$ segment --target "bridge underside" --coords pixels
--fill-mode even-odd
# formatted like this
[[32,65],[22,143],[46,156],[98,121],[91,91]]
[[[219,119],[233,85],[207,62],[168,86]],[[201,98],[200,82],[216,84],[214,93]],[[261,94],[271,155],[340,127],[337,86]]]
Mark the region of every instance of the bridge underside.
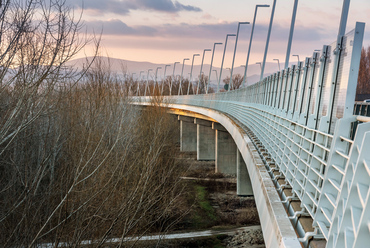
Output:
[[[286,208],[284,206],[269,172],[266,167],[261,157],[260,152],[248,135],[246,128],[223,113],[210,109],[186,105],[175,104],[166,105],[169,109],[168,113],[179,115],[180,127],[186,130],[180,131],[188,133],[183,138],[180,146],[183,151],[198,151],[197,158],[200,160],[216,160],[216,170],[228,174],[238,174],[238,195],[249,195],[253,192],[258,211],[266,247],[301,247],[294,224],[288,217]],[[213,136],[207,137],[207,131],[201,130],[203,137],[199,137],[199,129],[208,126],[207,122],[214,124],[208,127],[208,130],[213,130],[214,135],[227,133],[231,137],[236,149],[234,155],[235,162],[232,161],[228,163],[233,168],[224,168],[217,166],[217,162],[222,159],[215,159],[217,155],[217,147],[213,148],[216,154],[209,154],[210,150],[199,155],[199,149],[201,145],[197,140],[196,136],[204,141],[214,138],[217,146],[217,137]],[[243,175],[243,165],[246,166],[245,175]],[[226,145],[230,150],[231,145]],[[186,125],[191,124],[191,127]],[[245,182],[247,178],[248,183]]]

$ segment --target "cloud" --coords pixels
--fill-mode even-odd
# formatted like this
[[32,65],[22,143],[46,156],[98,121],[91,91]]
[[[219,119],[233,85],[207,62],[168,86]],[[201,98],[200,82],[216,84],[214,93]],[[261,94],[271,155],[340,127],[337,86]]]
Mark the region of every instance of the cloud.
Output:
[[108,35],[126,35],[131,36],[129,35],[142,36],[153,36],[158,32],[155,28],[147,26],[139,26],[131,27],[129,26],[125,23],[120,20],[116,19],[110,19],[112,20],[104,21],[86,21],[85,24],[90,32],[103,30],[103,34]]
[[135,3],[135,1],[131,1],[109,0],[91,0],[85,1],[81,4],[74,0],[69,0],[71,5],[78,6],[76,7],[81,7],[86,10],[89,11],[95,12],[98,14],[112,13],[120,15],[127,15],[129,14],[131,10],[133,10],[137,9],[137,7]]
[[[154,37],[170,39],[203,40],[209,40],[213,42],[224,42],[226,34],[231,33],[235,33],[237,29],[237,22],[229,22],[210,24],[198,24],[194,25],[185,23],[175,24],[168,24],[153,26],[130,26],[118,19],[112,19],[108,21],[89,21],[85,23],[88,28],[88,30],[97,32],[103,29],[103,34],[107,35],[126,36]],[[332,40],[333,36],[328,34],[327,30],[315,28],[299,26],[295,28],[294,39],[297,42],[311,42]],[[273,27],[271,39],[272,42],[286,42],[289,34],[289,27],[287,27],[276,24]],[[257,24],[255,28],[254,41],[259,42],[265,42],[268,26],[268,25]],[[249,29],[242,29],[241,34],[245,42],[249,42],[250,27],[248,26]]]
[[136,0],[136,2],[139,8],[147,9],[173,13],[173,12],[186,11],[193,11],[198,12],[203,11],[199,8],[194,6],[188,5],[184,5],[178,2],[179,1],[172,2],[172,0]]
[[211,19],[215,19],[215,17],[214,17],[208,13],[207,13],[203,15],[202,14],[202,19],[211,20]]
[[204,38],[209,39],[224,39],[226,33],[235,32],[237,25],[236,23],[210,24],[205,24],[193,25],[185,23],[175,24],[167,24],[155,26],[146,26],[142,25],[130,26],[118,19],[110,19],[112,20],[104,21],[99,20],[91,21],[85,21],[84,23],[87,28],[88,32],[98,32],[103,29],[103,35],[134,36],[145,36],[152,37],[154,36],[162,38],[179,38],[202,39]]
[[[82,6],[85,10],[92,11],[101,14],[113,13],[120,15],[128,15],[131,10],[140,10],[157,11],[171,13],[176,13],[182,11],[186,11],[201,12],[202,10],[196,6],[188,5],[184,5],[177,1],[167,0],[103,0],[90,0],[83,2]],[[69,0],[72,5],[82,7],[74,0]]]

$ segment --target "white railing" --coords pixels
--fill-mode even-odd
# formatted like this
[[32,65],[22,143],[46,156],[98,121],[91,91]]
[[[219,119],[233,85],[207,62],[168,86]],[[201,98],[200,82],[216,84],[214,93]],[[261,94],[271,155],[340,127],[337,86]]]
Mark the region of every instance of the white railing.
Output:
[[[212,109],[225,113],[254,135],[267,151],[264,161],[270,170],[278,170],[288,186],[292,188],[293,195],[300,199],[303,212],[311,216],[317,234],[323,236],[327,241],[327,247],[366,247],[370,242],[370,123],[358,123],[357,117],[353,115],[354,99],[355,95],[364,28],[364,23],[357,23],[356,29],[344,36],[340,44],[335,43],[329,46],[324,46],[321,52],[315,52],[311,58],[307,58],[305,62],[269,76],[262,81],[246,88],[228,92],[212,94],[172,97],[166,97],[167,101],[173,104],[188,105]],[[140,98],[142,102],[150,98]],[[354,125],[358,130],[353,133]]]

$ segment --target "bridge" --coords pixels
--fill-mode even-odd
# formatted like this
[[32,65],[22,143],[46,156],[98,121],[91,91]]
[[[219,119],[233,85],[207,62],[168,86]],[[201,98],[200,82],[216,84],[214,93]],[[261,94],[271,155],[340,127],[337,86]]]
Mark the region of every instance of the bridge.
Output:
[[[180,150],[185,151],[196,151],[198,160],[215,160],[216,171],[237,176],[237,195],[254,195],[260,219],[266,247],[367,247],[370,242],[370,129],[369,117],[354,115],[355,96],[364,29],[364,23],[357,23],[355,29],[343,36],[331,45],[326,45],[304,61],[266,77],[257,83],[241,89],[209,94],[170,96],[161,96],[161,106],[177,116],[180,126]],[[151,105],[153,100],[151,96],[137,96],[132,99],[134,105]]]

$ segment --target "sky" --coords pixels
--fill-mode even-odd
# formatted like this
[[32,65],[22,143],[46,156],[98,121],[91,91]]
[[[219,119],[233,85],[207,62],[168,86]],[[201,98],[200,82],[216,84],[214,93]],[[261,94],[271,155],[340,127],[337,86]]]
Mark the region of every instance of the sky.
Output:
[[[188,58],[192,58],[193,54],[202,54],[204,49],[212,49],[215,42],[225,43],[226,34],[236,34],[238,22],[248,22],[252,24],[240,26],[240,30],[234,66],[245,64],[253,19],[256,4],[269,4],[270,8],[259,8],[256,20],[250,58],[250,65],[262,61],[270,19],[273,0],[106,0],[86,0],[82,1],[66,0],[78,11],[83,5],[83,18],[85,27],[88,33],[102,33],[102,46],[104,55],[121,59],[166,64],[170,64]],[[306,57],[312,56],[313,51],[331,43],[336,40],[342,8],[343,0],[300,0],[298,6],[291,55],[299,55],[301,61]],[[276,58],[283,64],[286,52],[294,0],[277,0],[267,58],[267,62],[273,62]],[[363,22],[370,26],[370,0],[352,0],[347,25],[347,32],[354,28],[356,21]],[[230,37],[227,44],[224,68],[231,66],[235,42],[235,38]],[[220,66],[224,45],[216,46],[214,58],[214,66]],[[365,28],[364,46],[370,46],[370,27]],[[204,63],[210,63],[212,53],[206,52]],[[194,64],[201,64],[201,56],[195,59]],[[292,63],[298,57],[290,57]],[[93,50],[88,48],[87,55]]]

